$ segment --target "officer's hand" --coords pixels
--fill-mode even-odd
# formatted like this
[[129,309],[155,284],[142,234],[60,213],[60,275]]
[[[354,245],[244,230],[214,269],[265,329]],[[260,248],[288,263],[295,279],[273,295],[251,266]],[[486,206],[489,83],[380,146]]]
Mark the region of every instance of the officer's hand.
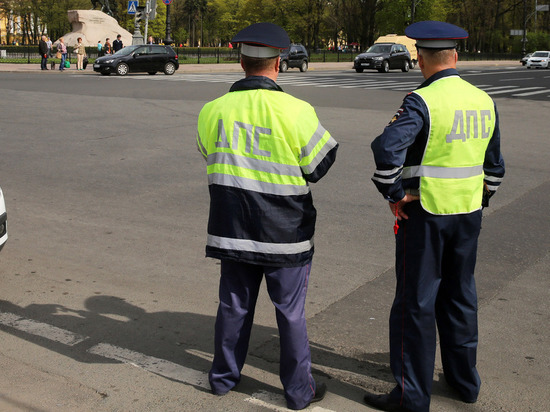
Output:
[[419,200],[419,196],[407,194],[399,202],[395,203],[389,203],[389,205],[393,215],[398,219],[396,220],[408,219],[408,215],[403,210],[405,205],[413,201]]

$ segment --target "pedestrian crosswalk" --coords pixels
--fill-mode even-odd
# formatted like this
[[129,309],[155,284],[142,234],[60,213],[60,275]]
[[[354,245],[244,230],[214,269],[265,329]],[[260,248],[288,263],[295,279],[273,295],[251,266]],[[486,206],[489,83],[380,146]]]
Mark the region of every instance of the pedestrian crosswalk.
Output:
[[[410,79],[405,79],[401,76],[397,76],[393,79],[385,77],[358,75],[354,78],[349,76],[344,76],[332,74],[310,75],[285,73],[278,76],[277,83],[282,87],[304,87],[352,89],[387,90],[406,92],[415,90],[424,80],[421,76],[410,77]],[[179,73],[172,76],[137,76],[133,79],[180,82],[199,82],[232,84],[243,77],[243,73],[227,73],[223,74],[213,73]],[[541,86],[522,87],[516,84],[499,85],[495,81],[495,84],[474,84],[492,96],[499,97],[514,97],[523,98],[534,96],[547,95],[550,99],[550,88]]]

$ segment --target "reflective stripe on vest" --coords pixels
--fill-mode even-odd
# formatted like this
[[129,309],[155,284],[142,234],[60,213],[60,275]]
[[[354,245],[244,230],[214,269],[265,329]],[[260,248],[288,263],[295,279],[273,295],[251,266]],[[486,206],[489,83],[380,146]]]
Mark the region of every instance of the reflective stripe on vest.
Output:
[[429,111],[430,125],[429,134],[422,160],[421,165],[404,167],[403,178],[420,177],[420,200],[424,209],[433,214],[460,214],[473,212],[481,207],[483,188],[483,165],[486,149],[494,131],[496,118],[493,101],[487,94],[457,76],[450,76],[438,80],[414,92],[423,99]]
[[207,242],[208,245],[216,248],[250,252],[270,254],[296,254],[309,251],[313,246],[313,240],[308,240],[297,243],[273,243],[261,242],[245,239],[226,238],[212,235],[208,235]]

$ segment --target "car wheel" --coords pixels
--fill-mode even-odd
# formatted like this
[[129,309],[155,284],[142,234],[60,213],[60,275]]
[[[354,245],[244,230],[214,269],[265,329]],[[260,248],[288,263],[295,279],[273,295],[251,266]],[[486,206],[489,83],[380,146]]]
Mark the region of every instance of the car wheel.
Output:
[[129,68],[127,64],[125,63],[121,63],[117,65],[116,70],[117,75],[121,76],[125,76],[129,71]]
[[354,70],[358,73],[363,73],[364,69],[362,68],[357,68]]
[[176,69],[175,64],[171,62],[167,62],[165,65],[164,69],[164,73],[167,75],[172,75],[175,73]]
[[288,69],[288,62],[286,61],[281,61],[280,66],[280,72],[284,72],[283,73],[287,71]]
[[152,71],[147,73],[150,75],[154,75],[157,73],[154,71]]
[[410,61],[405,60],[402,70],[402,72],[408,72],[410,67],[409,62]]
[[386,60],[384,60],[382,64],[382,66],[379,70],[379,72],[384,73],[388,73],[389,71],[389,62]]
[[416,61],[414,60],[412,60],[410,64],[410,69],[414,69],[416,66]]
[[308,62],[304,60],[301,64],[300,69],[301,72],[306,72],[308,69]]

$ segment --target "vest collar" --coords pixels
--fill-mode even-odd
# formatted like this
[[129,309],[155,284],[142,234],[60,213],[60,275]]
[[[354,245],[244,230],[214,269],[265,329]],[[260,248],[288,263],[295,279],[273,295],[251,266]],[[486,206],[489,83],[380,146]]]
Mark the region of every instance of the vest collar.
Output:
[[269,78],[264,76],[249,76],[245,78],[238,81],[231,86],[230,92],[239,91],[250,90],[263,89],[277,91],[283,91],[281,87],[275,82]]
[[441,79],[441,78],[453,76],[459,76],[458,71],[453,68],[449,68],[451,69],[446,69],[438,72],[434,74],[420,85],[419,88],[427,87],[428,86],[434,82]]

